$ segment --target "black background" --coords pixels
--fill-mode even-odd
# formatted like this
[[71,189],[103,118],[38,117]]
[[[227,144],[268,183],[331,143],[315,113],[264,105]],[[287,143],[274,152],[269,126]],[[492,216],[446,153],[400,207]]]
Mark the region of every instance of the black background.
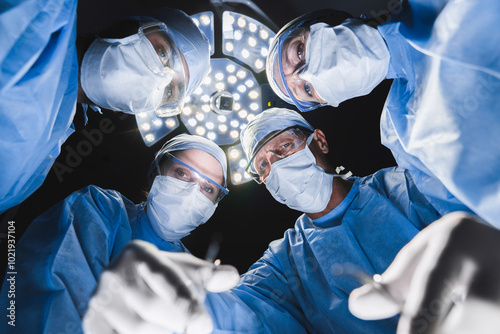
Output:
[[[74,122],[77,130],[64,144],[55,166],[65,165],[70,168],[57,172],[52,168],[42,186],[22,204],[9,210],[1,216],[0,232],[5,233],[8,220],[15,220],[17,239],[34,218],[76,190],[91,184],[118,191],[135,203],[144,202],[147,188],[146,174],[155,153],[165,141],[182,132],[187,132],[183,125],[151,148],[145,147],[133,116],[104,110],[102,115],[89,110],[89,122],[84,126],[82,107],[78,106]],[[223,199],[212,218],[183,240],[188,249],[197,256],[204,257],[210,241],[215,238],[222,239],[218,256],[223,263],[235,265],[241,274],[260,257],[271,241],[282,237],[285,230],[292,227],[300,213],[276,202],[267,191],[265,186],[251,182],[238,186],[229,185],[230,194]],[[325,107],[302,115],[315,127],[325,132],[330,148],[329,158],[337,165],[342,165],[358,176],[365,176],[382,168],[395,165],[391,152],[380,144],[379,124],[380,116],[390,85],[390,81],[384,81],[369,95],[344,102],[337,108]],[[208,1],[89,1],[81,0],[78,9],[78,33],[88,33],[105,26],[116,18],[144,8],[163,6],[178,8],[190,15],[213,9]],[[362,13],[378,13],[386,7],[384,1],[314,1],[256,0],[255,2],[279,28],[292,19],[311,10],[323,8],[335,8],[347,11],[356,16]],[[103,134],[102,140],[83,148],[86,156],[79,155],[81,159],[76,158],[74,152],[88,139],[82,131],[92,132],[104,121],[109,123],[107,133]],[[247,6],[226,3],[226,8],[260,19]],[[221,23],[216,12],[216,54],[212,57],[220,57]],[[261,84],[265,83],[265,74],[255,76]],[[2,269],[7,260],[5,254],[2,258]],[[4,242],[1,250],[6,254]],[[272,103],[279,103],[274,96]]]

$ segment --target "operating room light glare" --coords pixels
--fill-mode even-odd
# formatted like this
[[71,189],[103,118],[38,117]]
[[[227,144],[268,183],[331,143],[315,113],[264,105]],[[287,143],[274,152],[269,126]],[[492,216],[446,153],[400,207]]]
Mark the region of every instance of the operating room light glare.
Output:
[[228,41],[225,45],[225,47],[228,52],[232,52],[234,49],[233,43],[229,42]]
[[227,72],[232,73],[235,71],[235,66],[231,64],[226,67]]
[[197,124],[196,120],[194,118],[190,118],[188,121],[188,124],[193,127]]
[[255,119],[255,115],[253,114],[249,114],[247,118],[248,122],[253,121],[251,120]]
[[203,136],[204,135],[206,130],[205,129],[204,127],[200,126],[198,126],[195,131],[196,131],[197,134],[201,136]]
[[202,92],[203,91],[201,87],[198,87],[195,91],[194,93],[197,95],[200,95]]
[[210,24],[210,19],[208,15],[202,15],[200,18],[201,22],[203,25],[207,25]]
[[240,156],[240,151],[236,149],[231,149],[229,153],[230,157],[230,158],[234,159],[238,159]]
[[255,23],[251,22],[250,21],[248,28],[249,26],[249,29],[251,32],[255,32],[257,29],[257,25]]
[[236,102],[237,101],[240,99],[240,94],[236,93],[233,93],[233,98]]
[[257,69],[262,69],[264,65],[263,61],[259,59],[257,59],[254,64]]
[[228,83],[232,84],[236,83],[237,79],[237,77],[233,75],[232,75],[228,77]]
[[239,122],[235,120],[232,120],[230,123],[231,126],[236,128],[237,127],[239,126]]
[[237,88],[239,92],[244,93],[246,90],[247,89],[245,85],[239,85]]
[[238,138],[239,134],[239,131],[235,130],[233,130],[230,132],[230,136],[233,138]]
[[236,183],[240,183],[242,180],[242,175],[240,173],[236,173],[233,175],[233,179]]
[[196,18],[192,18],[192,19],[196,25],[197,26],[201,25],[200,24],[199,20]]
[[246,168],[247,162],[247,160],[245,159],[241,159],[239,162],[240,169],[241,168]]
[[185,107],[184,107],[182,112],[184,113],[182,114],[189,115],[192,113],[192,109],[188,106],[187,106]]
[[256,99],[259,95],[259,93],[257,91],[253,90],[248,93],[250,94],[248,94],[251,99]]
[[154,135],[150,134],[148,134],[144,137],[145,139],[145,140],[149,142],[153,142],[155,139]]
[[239,17],[237,21],[237,23],[240,28],[244,28],[246,24],[246,20],[242,17]]
[[206,118],[205,117],[202,113],[198,112],[195,117],[196,117],[197,120],[201,122],[202,121]]
[[207,122],[205,125],[207,129],[212,130],[214,127],[214,123],[212,122]]
[[268,49],[263,47],[263,49],[262,47],[260,53],[262,57],[267,57],[269,53]]
[[223,73],[219,72],[215,74],[215,78],[219,81],[223,80],[224,78],[224,77]]
[[239,70],[236,75],[238,78],[243,79],[246,77],[246,72],[242,70]]
[[245,83],[245,85],[249,88],[253,87],[254,85],[254,81],[250,80],[247,80]]
[[173,119],[167,119],[165,122],[166,126],[170,128],[174,127],[176,125],[176,121]]
[[247,49],[243,49],[241,53],[243,58],[248,58],[250,54],[250,53]]
[[244,119],[248,116],[248,112],[246,110],[242,110],[238,112],[238,116],[243,119]]
[[259,107],[257,103],[251,103],[250,105],[250,109],[254,111],[258,110]]
[[217,118],[219,122],[223,123],[226,122],[227,119],[226,116],[222,115],[219,115]]
[[212,140],[212,141],[216,139],[217,136],[216,135],[214,132],[208,132],[207,136],[208,138],[208,139]]
[[153,125],[156,127],[160,127],[162,125],[162,121],[160,119],[156,119],[152,121]]
[[259,33],[261,38],[264,40],[267,40],[269,36],[269,34],[266,30],[262,29],[261,29]]
[[254,47],[256,46],[257,42],[255,38],[251,37],[249,37],[248,42],[249,46]]
[[210,106],[208,104],[204,104],[203,106],[202,104],[202,111],[203,111],[207,113],[211,110]]
[[138,114],[138,117],[141,118],[145,118],[147,115],[147,113],[143,112],[142,112]]
[[241,40],[242,36],[242,35],[241,31],[238,30],[234,32],[234,39],[238,41],[239,40]]
[[205,85],[210,85],[212,81],[211,77],[209,76],[205,77],[205,78],[203,82]]
[[144,131],[148,131],[150,128],[150,124],[148,123],[143,123],[141,126],[141,127]]
[[241,104],[239,103],[235,103],[233,107],[233,110],[237,111],[241,109]]
[[210,101],[210,97],[206,94],[202,96],[201,99],[203,102],[208,103]]
[[223,133],[227,132],[228,128],[227,125],[223,124],[220,124],[218,128],[221,133]]
[[221,82],[219,82],[214,86],[218,89],[216,90],[223,91],[225,88],[225,84]]

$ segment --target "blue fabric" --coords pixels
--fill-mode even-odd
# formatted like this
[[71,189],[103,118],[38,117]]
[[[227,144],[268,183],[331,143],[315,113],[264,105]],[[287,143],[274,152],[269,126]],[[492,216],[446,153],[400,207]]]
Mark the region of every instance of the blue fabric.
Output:
[[[146,214],[143,204],[135,205],[116,191],[102,189],[95,186],[89,186],[74,193],[34,220],[16,246],[16,328],[9,326],[6,321],[0,321],[0,332],[33,333],[81,333],[81,318],[102,271],[120,252],[129,241],[136,239],[148,241],[162,250],[173,251],[187,251],[180,241],[175,245],[163,240],[153,231]],[[10,301],[7,297],[8,285],[4,280],[0,297],[1,313],[4,320],[7,306]]]
[[[349,313],[347,305],[350,292],[363,284],[353,277],[351,267],[368,275],[384,272],[401,248],[406,244],[421,230],[440,216],[416,187],[407,171],[399,167],[386,169],[364,178],[350,178],[354,183],[346,198],[330,213],[314,221],[303,215],[297,220],[294,228],[286,231],[283,238],[272,242],[262,258],[253,265],[241,278],[241,284],[230,293],[218,295],[211,303],[211,312],[220,315],[215,324],[221,332],[242,330],[251,326],[256,333],[395,333],[398,317],[377,321],[362,321]],[[236,296],[248,309],[241,306],[233,311],[225,306]],[[221,321],[223,312],[227,322]],[[342,276],[341,269],[346,273]]]
[[54,161],[60,152],[60,146],[74,130],[71,123],[75,114],[78,85],[78,68],[75,41],[77,0],[28,0],[3,2],[0,6],[0,99],[0,213],[22,202],[42,184]]
[[500,31],[498,27],[500,16],[500,2],[496,0],[475,1],[413,0],[403,7],[403,12],[390,23],[378,28],[386,41],[391,55],[390,78],[394,78],[381,118],[381,142],[390,149],[399,165],[409,170],[418,188],[442,214],[457,210],[472,211],[493,225],[500,228],[500,53]]

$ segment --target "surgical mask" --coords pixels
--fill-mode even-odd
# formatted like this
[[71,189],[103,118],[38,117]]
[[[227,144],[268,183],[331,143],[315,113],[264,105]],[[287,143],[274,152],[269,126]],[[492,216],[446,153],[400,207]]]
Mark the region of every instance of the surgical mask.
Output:
[[[88,98],[99,106],[107,109],[129,113],[137,113],[155,110],[159,116],[162,116],[158,110],[163,110],[164,106],[170,103],[177,110],[185,97],[185,76],[182,62],[178,50],[168,37],[162,39],[168,47],[168,59],[164,59],[158,54],[141,27],[138,33],[122,39],[96,39],[88,49],[82,62],[81,73],[81,85]],[[158,28],[154,32],[160,31],[165,37],[167,35]],[[151,26],[145,26],[146,29],[152,29]]]
[[205,196],[201,193],[199,184],[194,182],[185,182],[169,176],[160,175],[155,178],[147,200],[147,215],[154,230],[162,239],[172,242],[177,241],[190,234],[190,232],[200,225],[204,224],[213,214],[217,206]]
[[323,211],[329,203],[333,187],[333,174],[329,174],[316,164],[316,158],[308,147],[315,134],[311,134],[308,139],[305,148],[281,160],[277,161],[271,165],[271,171],[265,181],[266,187],[273,197],[279,202],[286,205],[292,209],[307,213],[315,213]]
[[377,30],[357,20],[349,19],[340,25],[332,27],[324,23],[318,23],[311,26],[306,48],[306,65],[299,75],[300,78],[312,84],[318,95],[330,105],[336,107],[342,102],[351,98],[368,94],[387,76],[389,65],[390,55],[384,40]]

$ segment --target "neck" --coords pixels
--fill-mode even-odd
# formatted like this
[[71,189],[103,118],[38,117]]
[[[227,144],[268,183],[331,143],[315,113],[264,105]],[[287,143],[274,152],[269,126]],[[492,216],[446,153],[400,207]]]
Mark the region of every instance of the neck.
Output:
[[331,211],[335,208],[342,202],[349,192],[352,186],[353,181],[346,181],[339,177],[334,177],[333,179],[332,192],[329,203],[323,211],[316,213],[305,213],[311,220],[317,219],[325,215]]

